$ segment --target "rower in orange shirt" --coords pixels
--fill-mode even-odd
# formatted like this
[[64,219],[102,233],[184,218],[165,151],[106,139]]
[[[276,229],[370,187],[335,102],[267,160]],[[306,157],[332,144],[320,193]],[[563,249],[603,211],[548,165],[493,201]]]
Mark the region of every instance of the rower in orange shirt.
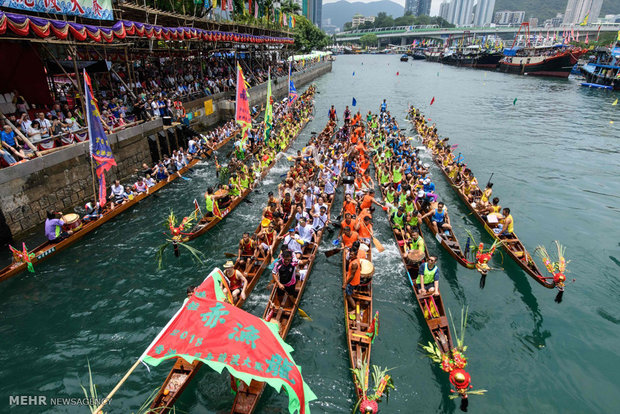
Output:
[[344,229],[342,236],[341,235],[342,241],[342,246],[345,248],[351,248],[354,242],[358,240],[359,238],[359,234],[350,227],[346,226],[342,228]]
[[352,198],[350,194],[345,195],[345,200],[343,204],[343,208],[341,214],[345,216],[346,218],[346,214],[350,214],[352,216],[357,214],[357,202]]
[[368,193],[364,195],[362,201],[360,205],[360,210],[369,209],[372,205],[373,203],[383,208],[383,205],[376,200],[374,196],[375,192],[374,189],[370,189]]
[[370,246],[371,239],[372,235],[372,228],[371,217],[367,216],[362,217],[357,220],[355,228],[357,231],[360,242]]

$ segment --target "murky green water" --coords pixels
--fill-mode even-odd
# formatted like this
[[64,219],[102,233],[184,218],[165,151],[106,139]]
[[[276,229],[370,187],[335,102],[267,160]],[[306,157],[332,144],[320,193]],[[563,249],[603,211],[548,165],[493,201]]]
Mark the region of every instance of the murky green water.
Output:
[[[495,192],[513,212],[516,231],[530,250],[558,239],[568,247],[569,281],[562,305],[553,303],[554,292],[539,286],[508,258],[495,254],[492,266],[505,269],[489,275],[484,291],[479,289],[477,273],[461,268],[427,235],[430,250],[438,255],[444,303],[455,313],[469,305],[470,317],[466,340],[473,387],[489,389],[487,396],[471,398],[470,413],[557,413],[616,413],[620,402],[617,383],[619,328],[620,204],[620,106],[610,106],[617,95],[580,88],[576,80],[548,80],[448,67],[426,62],[400,63],[397,56],[339,56],[331,73],[318,80],[317,118],[308,125],[290,152],[302,147],[312,131],[320,131],[326,122],[328,106],[335,103],[340,115],[353,96],[362,112],[376,111],[383,97],[403,127],[405,110],[409,102],[421,108],[465,155],[466,161],[483,184],[494,171]],[[157,271],[154,255],[163,238],[163,221],[172,207],[178,215],[190,211],[193,198],[199,198],[208,184],[215,182],[212,162],[197,165],[189,181],[179,180],[107,224],[61,254],[38,266],[36,274],[23,274],[0,285],[0,412],[8,412],[10,395],[82,396],[80,383],[87,385],[88,360],[101,393],[109,392],[180,305],[187,285],[199,283],[214,266],[222,265],[243,232],[255,228],[268,191],[274,189],[289,164],[282,158],[255,193],[212,232],[192,243],[209,257],[205,266],[195,266],[186,253],[179,261],[169,251],[164,270]],[[374,308],[380,312],[381,331],[373,346],[372,363],[391,368],[397,388],[382,407],[385,413],[454,412],[459,409],[448,396],[447,376],[422,355],[419,345],[431,339],[415,302],[383,212],[375,219],[376,232],[387,250],[375,256]],[[312,412],[349,413],[355,401],[344,335],[339,256],[327,259],[320,255],[300,305],[313,319],[313,323],[296,318],[287,340],[295,349],[293,356],[303,369],[304,377],[320,399],[312,404]],[[228,412],[233,399],[227,378],[203,368],[176,405],[182,412],[203,413]],[[150,370],[140,366],[112,401],[112,412],[134,412],[167,375],[171,362]],[[435,168],[434,173],[439,194],[448,205],[456,232],[464,244],[467,229],[486,243],[491,242]],[[287,397],[268,390],[262,398],[259,413],[280,413],[287,407]],[[249,298],[244,309],[261,315],[268,293],[264,277]],[[83,406],[12,407],[11,412],[85,413]]]

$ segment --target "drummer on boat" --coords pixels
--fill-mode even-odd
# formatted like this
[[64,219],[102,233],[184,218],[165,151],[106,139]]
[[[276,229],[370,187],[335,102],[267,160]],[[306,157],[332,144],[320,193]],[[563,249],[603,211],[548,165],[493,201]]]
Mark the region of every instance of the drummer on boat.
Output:
[[45,224],[45,234],[47,238],[50,243],[57,243],[63,240],[73,233],[71,230],[66,231],[62,230],[65,223],[60,217],[61,213],[50,210],[47,213],[47,218]]

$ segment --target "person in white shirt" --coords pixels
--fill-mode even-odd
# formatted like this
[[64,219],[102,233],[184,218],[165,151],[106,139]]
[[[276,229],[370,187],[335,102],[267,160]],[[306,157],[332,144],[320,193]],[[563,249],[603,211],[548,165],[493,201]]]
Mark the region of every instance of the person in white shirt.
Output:
[[305,218],[302,217],[297,225],[296,230],[300,237],[304,242],[304,244],[311,243],[314,241],[314,231],[313,226],[310,225]]
[[111,186],[111,192],[113,197],[112,208],[113,208],[115,203],[119,204],[122,203],[124,196],[125,191],[123,186],[121,185],[119,180],[115,180],[115,181]]
[[319,197],[317,201],[313,206],[313,208],[312,215],[315,216],[320,214],[322,209],[323,209],[327,210],[327,206],[324,201],[323,197]]
[[299,236],[295,234],[295,229],[290,229],[288,234],[284,238],[283,245],[287,246],[288,250],[294,253],[299,260],[302,254],[302,245],[303,241]]
[[304,203],[305,211],[309,213],[314,203],[314,197],[312,194],[312,189],[308,188],[303,198]]
[[329,218],[326,212],[326,207],[321,207],[320,210],[320,214],[313,215],[313,226],[315,231],[317,232],[324,228],[327,224],[329,222]]
[[298,224],[300,222],[302,218],[306,220],[310,219],[309,218],[309,216],[307,212],[303,209],[301,205],[298,205],[297,204],[295,217]]

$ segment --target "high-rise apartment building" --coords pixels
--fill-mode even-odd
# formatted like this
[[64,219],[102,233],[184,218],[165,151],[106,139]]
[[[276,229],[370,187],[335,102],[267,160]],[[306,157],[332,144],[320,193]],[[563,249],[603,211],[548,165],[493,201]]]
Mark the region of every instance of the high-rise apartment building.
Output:
[[592,22],[597,20],[600,14],[603,0],[568,0],[567,6],[564,14],[563,25],[573,25],[581,23],[588,15],[588,21]]
[[482,27],[491,23],[493,18],[493,13],[495,5],[495,0],[478,0],[474,17],[474,26]]
[[406,0],[405,5],[405,12],[410,12],[413,16],[426,15],[430,15],[430,11],[432,0]]

